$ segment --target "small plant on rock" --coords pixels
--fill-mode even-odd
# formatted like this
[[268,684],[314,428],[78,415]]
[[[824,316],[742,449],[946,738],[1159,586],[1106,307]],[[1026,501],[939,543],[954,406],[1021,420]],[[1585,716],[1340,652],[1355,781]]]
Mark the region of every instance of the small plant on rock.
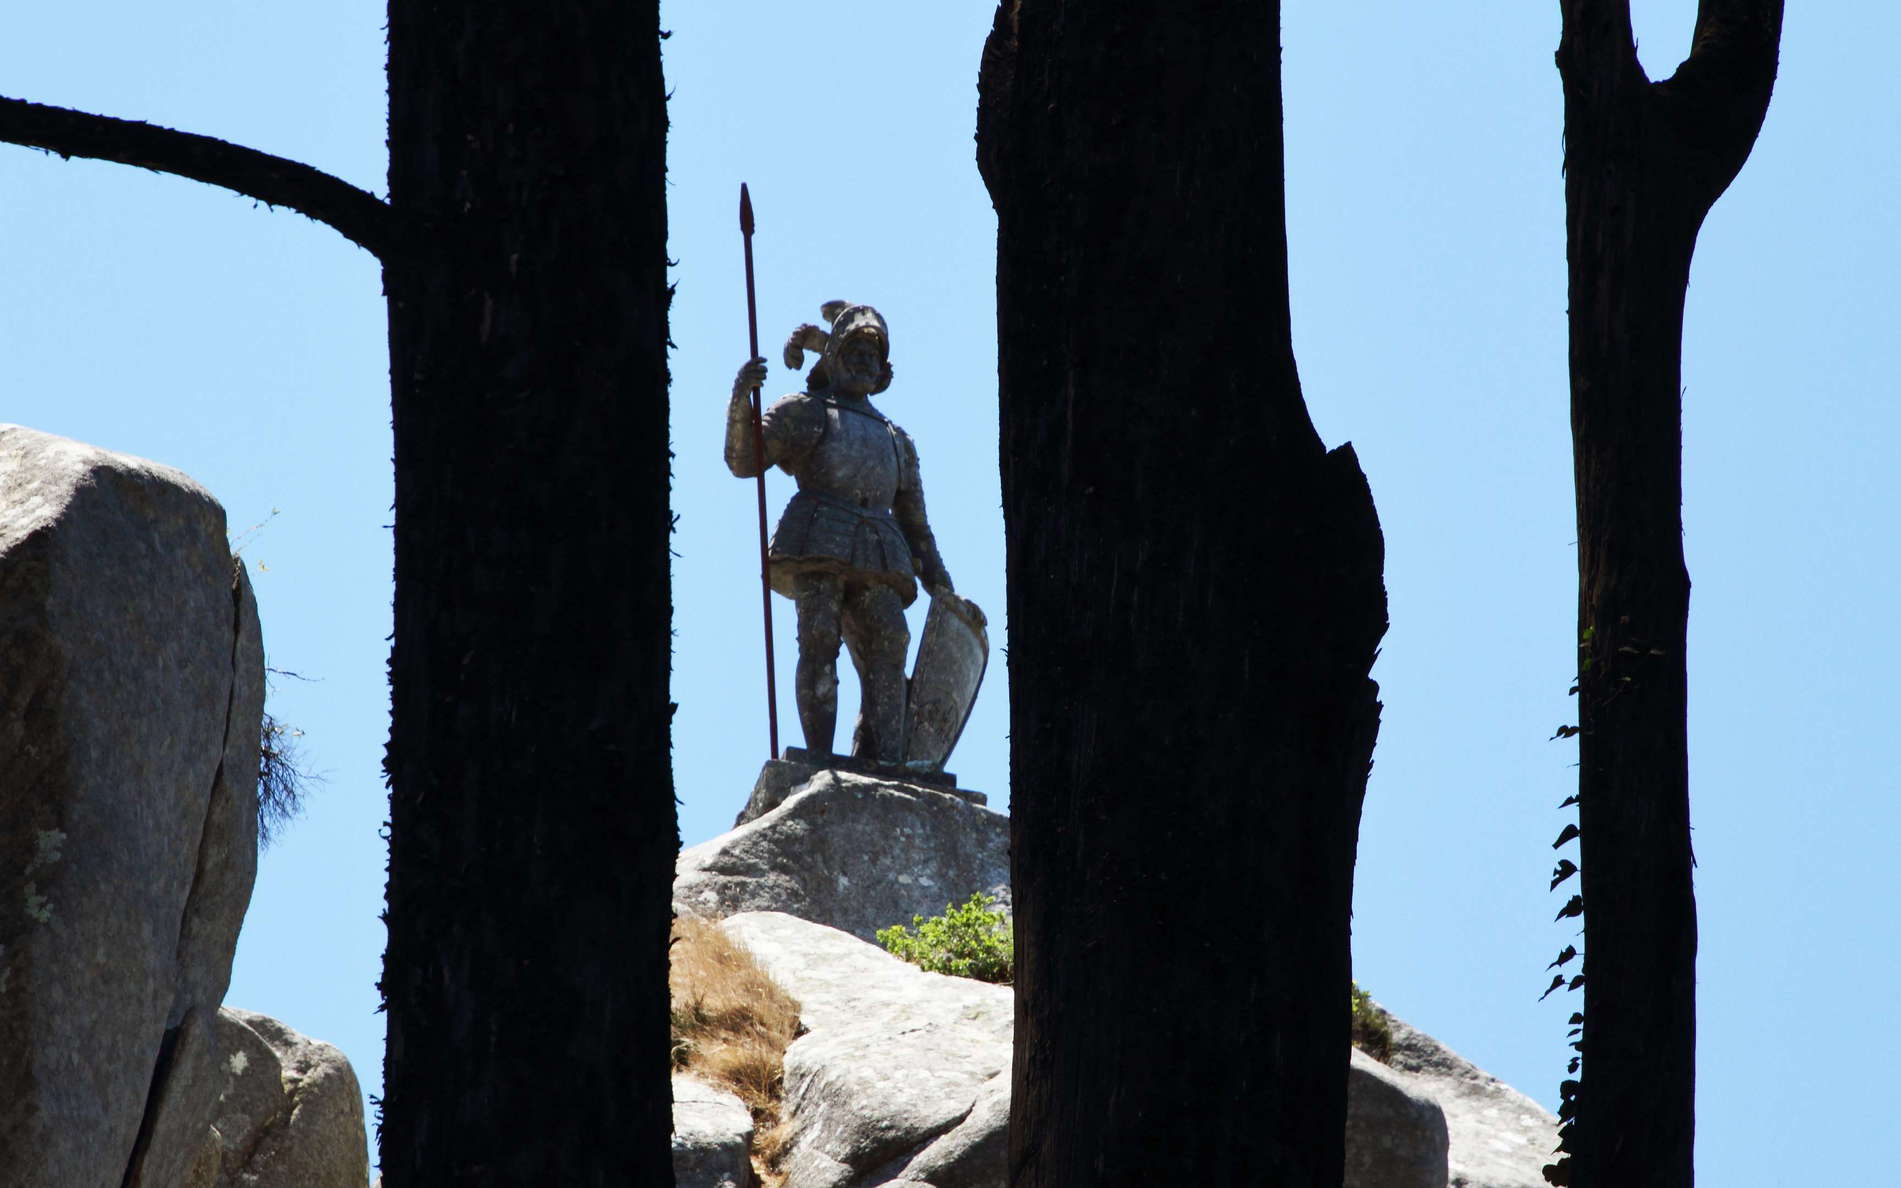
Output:
[[1393,1039],[1390,1023],[1386,1014],[1371,998],[1370,994],[1361,990],[1355,981],[1350,984],[1351,1030],[1351,1044],[1382,1063],[1390,1063]]
[[298,742],[303,732],[282,723],[266,712],[261,722],[257,794],[258,816],[258,848],[262,850],[268,847],[301,812],[306,786],[313,777],[301,766]]
[[1013,981],[1014,963],[1011,920],[1007,913],[994,907],[996,898],[978,891],[962,906],[947,905],[945,915],[929,918],[914,916],[910,929],[900,923],[878,931],[875,937],[889,952],[925,970],[1006,985]]

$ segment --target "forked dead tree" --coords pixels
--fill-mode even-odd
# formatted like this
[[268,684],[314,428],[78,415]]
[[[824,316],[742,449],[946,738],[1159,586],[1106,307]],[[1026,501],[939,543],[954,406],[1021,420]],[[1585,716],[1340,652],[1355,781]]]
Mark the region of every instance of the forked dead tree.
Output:
[[1546,1176],[1584,1188],[1683,1188],[1693,1180],[1696,925],[1689,820],[1685,649],[1689,587],[1681,539],[1681,330],[1692,255],[1702,220],[1745,162],[1762,124],[1776,75],[1783,0],[1701,0],[1691,54],[1670,79],[1652,83],[1636,58],[1628,0],[1563,0],[1563,39],[1557,56],[1564,87],[1571,388],[1579,547],[1579,814],[1585,942],[1581,1081],[1568,1088],[1567,1161]]

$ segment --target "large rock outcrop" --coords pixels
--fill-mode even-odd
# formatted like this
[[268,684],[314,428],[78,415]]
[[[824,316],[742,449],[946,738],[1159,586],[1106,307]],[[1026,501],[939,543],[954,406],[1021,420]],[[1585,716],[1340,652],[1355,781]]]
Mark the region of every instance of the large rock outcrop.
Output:
[[259,730],[264,688],[259,628],[249,583],[230,555],[222,509],[202,487],[175,470],[16,426],[0,426],[0,1182],[14,1188],[126,1185],[167,1188],[183,1183],[224,1081],[216,1012],[228,982],[234,944],[254,879]]
[[922,971],[844,932],[779,913],[746,913],[725,920],[722,928],[751,951],[769,975],[799,1001],[805,1034],[786,1051],[783,1116],[793,1124],[784,1165],[787,1188],[852,1188],[908,1182],[939,1188],[987,1188],[1004,1185],[1013,1006],[1010,988]]
[[730,1092],[680,1073],[672,1078],[673,1109],[672,1161],[677,1188],[752,1188],[754,1181],[749,1154],[755,1126],[745,1104]]
[[1412,1085],[1435,1101],[1444,1112],[1450,1136],[1448,1188],[1547,1188],[1540,1169],[1552,1159],[1557,1140],[1558,1119],[1534,1100],[1477,1067],[1434,1038],[1388,1013],[1392,1034],[1391,1063]]
[[1009,906],[1008,818],[956,795],[905,782],[823,770],[769,811],[727,833],[683,851],[676,862],[675,911],[714,918],[754,911],[782,911],[872,941],[878,929],[944,913],[947,903],[961,903],[977,892],[987,892]]
[[329,1044],[306,1037],[272,1017],[226,1007],[217,1013],[222,1088],[191,1165],[185,1188],[364,1188],[368,1180],[366,1133],[359,1082],[343,1053]]
[[1349,1069],[1344,1188],[1441,1188],[1448,1183],[1449,1127],[1440,1105],[1407,1077],[1357,1050],[1351,1048]]
[[[863,942],[878,928],[985,890],[1008,902],[1007,818],[929,789],[847,773],[820,773],[783,797],[754,795],[755,819],[680,856],[675,909],[725,919],[724,925],[802,1005],[805,1034],[786,1053],[787,1188],[999,1188],[1004,1182],[1012,1013],[1009,989],[922,972]],[[1350,1055],[1347,1186],[1355,1188],[1543,1188],[1541,1170],[1555,1144],[1557,1121],[1543,1107],[1394,1017],[1392,1064],[1384,1066],[1355,1051]]]
[[[748,948],[772,977],[801,1002],[804,1033],[786,1052],[784,1114],[792,1128],[783,1165],[787,1188],[997,1188],[1005,1186],[1014,1000],[1008,987],[924,972],[839,931],[779,913],[745,913],[724,920],[723,930]],[[1349,1188],[1445,1188],[1448,1127],[1437,1105],[1399,1074],[1355,1053],[1349,1072]]]

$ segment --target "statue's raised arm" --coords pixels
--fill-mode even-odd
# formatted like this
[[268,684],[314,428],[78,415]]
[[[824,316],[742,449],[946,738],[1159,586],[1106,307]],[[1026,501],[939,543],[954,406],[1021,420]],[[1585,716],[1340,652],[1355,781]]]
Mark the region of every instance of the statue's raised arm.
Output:
[[731,473],[740,478],[752,478],[762,470],[756,457],[763,451],[764,469],[791,464],[817,442],[823,431],[822,413],[802,394],[790,396],[765,409],[760,418],[760,447],[755,446],[751,416],[750,393],[767,379],[767,364],[763,358],[756,358],[743,365],[734,382],[728,409],[725,442],[725,461]]

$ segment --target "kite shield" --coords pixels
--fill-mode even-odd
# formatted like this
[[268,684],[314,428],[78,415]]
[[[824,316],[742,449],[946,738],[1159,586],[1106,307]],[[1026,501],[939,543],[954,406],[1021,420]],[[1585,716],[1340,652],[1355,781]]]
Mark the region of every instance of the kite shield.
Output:
[[905,765],[931,772],[940,772],[964,729],[986,669],[989,651],[985,615],[975,604],[953,593],[932,598],[914,668],[908,685]]

